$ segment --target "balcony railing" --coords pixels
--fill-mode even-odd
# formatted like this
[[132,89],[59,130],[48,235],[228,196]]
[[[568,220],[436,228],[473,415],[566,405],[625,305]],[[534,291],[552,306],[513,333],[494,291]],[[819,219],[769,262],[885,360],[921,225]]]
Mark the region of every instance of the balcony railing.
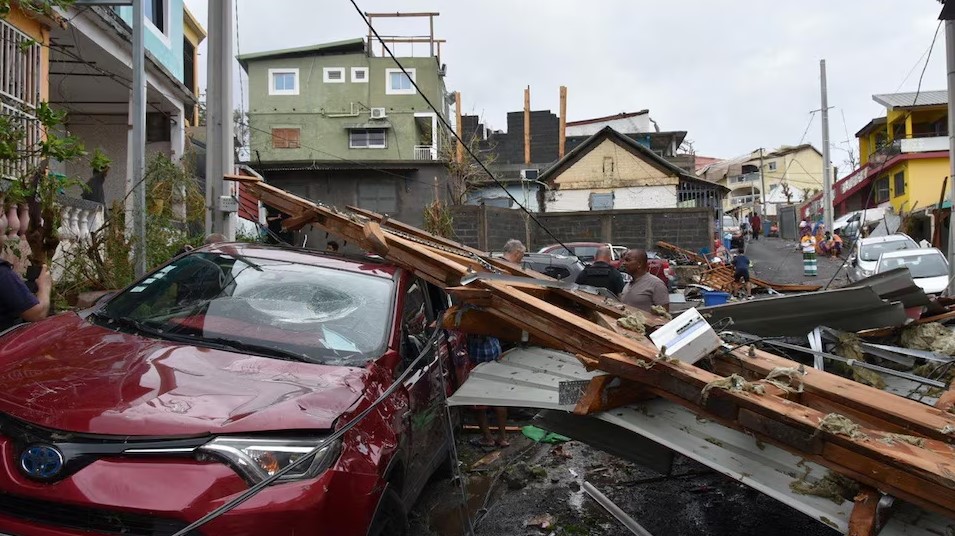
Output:
[[414,160],[437,160],[437,149],[434,147],[429,145],[425,146],[423,145],[414,146]]
[[760,176],[759,172],[751,172],[738,175],[728,177],[728,183],[731,184],[745,183],[752,182],[760,180]]
[[750,195],[746,196],[736,196],[730,198],[730,203],[732,206],[736,206],[754,203],[755,201],[759,199],[760,195]]
[[901,142],[900,147],[902,153],[915,153],[922,152],[945,151],[949,151],[949,139],[945,136],[933,136],[929,137],[917,137],[898,140]]

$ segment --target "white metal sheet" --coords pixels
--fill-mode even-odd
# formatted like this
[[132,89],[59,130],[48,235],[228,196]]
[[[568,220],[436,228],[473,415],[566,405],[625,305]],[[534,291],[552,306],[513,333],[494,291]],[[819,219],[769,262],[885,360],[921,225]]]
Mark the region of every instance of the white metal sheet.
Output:
[[[812,481],[822,478],[827,469],[771,445],[758,442],[751,436],[698,417],[690,411],[674,403],[661,399],[614,410],[593,416],[645,437],[772,497],[817,520],[846,533],[852,504],[849,500],[838,505],[827,499],[797,494],[791,491],[790,483],[800,477]],[[603,373],[599,371],[588,372],[571,354],[537,348],[511,350],[498,362],[479,365],[460,389],[449,400],[450,405],[482,405],[528,407],[571,411],[574,407],[558,405],[558,386],[561,381],[590,378]],[[881,535],[930,535],[945,534],[951,524],[948,520],[906,504],[901,504]]]

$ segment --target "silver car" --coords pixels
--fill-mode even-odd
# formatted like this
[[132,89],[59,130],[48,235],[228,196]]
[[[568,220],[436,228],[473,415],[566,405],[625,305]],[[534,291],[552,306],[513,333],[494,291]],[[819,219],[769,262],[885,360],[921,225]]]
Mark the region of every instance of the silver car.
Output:
[[885,236],[863,238],[857,241],[849,258],[847,269],[847,274],[850,281],[854,282],[871,276],[876,273],[879,260],[882,254],[905,249],[917,249],[921,247],[911,238],[903,233]]

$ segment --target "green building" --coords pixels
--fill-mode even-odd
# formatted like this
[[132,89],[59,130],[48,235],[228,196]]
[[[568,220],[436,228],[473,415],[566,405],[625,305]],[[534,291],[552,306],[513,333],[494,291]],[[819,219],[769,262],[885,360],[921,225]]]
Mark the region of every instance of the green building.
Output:
[[447,118],[450,97],[444,83],[445,68],[435,56],[397,58],[407,73],[391,58],[374,55],[363,38],[306,47],[241,55],[238,59],[249,78],[250,165],[270,183],[307,198],[336,206],[353,205],[383,213],[418,226],[422,220],[422,208],[433,200],[436,191],[443,197],[447,180],[447,161],[440,121],[428,101]]

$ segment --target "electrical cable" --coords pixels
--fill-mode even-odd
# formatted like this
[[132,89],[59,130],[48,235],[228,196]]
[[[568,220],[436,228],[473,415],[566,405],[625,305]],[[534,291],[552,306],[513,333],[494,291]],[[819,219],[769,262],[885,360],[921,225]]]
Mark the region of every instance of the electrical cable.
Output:
[[471,148],[455,131],[448,121],[421,90],[414,78],[409,73],[396,57],[358,5],[355,0],[349,0],[369,29],[382,46],[388,55],[407,78],[418,94],[435,113],[437,118],[454,138],[497,186],[501,188],[508,197],[539,227],[558,244],[566,249],[565,245],[506,188],[474,153]]
[[357,425],[382,403],[395,392],[412,373],[418,372],[417,366],[425,357],[437,342],[442,329],[438,328],[424,346],[419,354],[394,381],[374,402],[335,432],[324,439],[310,451],[274,474],[254,485],[244,492],[186,527],[176,532],[172,536],[186,536],[192,531],[201,527],[240,505],[250,499],[259,492],[274,483],[283,476],[298,467],[312,462],[311,458],[332,442],[337,440]]

